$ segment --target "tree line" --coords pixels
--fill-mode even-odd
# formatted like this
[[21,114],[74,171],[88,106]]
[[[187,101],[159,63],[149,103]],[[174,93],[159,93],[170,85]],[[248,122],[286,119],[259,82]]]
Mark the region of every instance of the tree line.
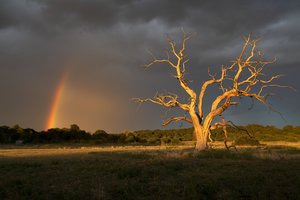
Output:
[[52,128],[45,131],[41,131],[39,132],[31,128],[23,128],[17,125],[11,127],[7,126],[0,126],[0,144],[15,144],[13,143],[22,144],[31,143],[35,144],[42,143],[55,143],[76,142],[83,143],[88,142],[92,142],[96,144],[113,143],[154,143],[158,144],[163,143],[178,143],[181,141],[185,141],[192,140],[192,134],[193,130],[191,128],[187,129],[161,130],[145,130],[130,132],[132,131],[123,131],[122,133],[110,134],[103,130],[98,130],[93,133],[88,132],[80,129],[78,125],[74,124],[67,128]]
[[[17,125],[11,127],[7,126],[0,126],[0,144],[29,144],[52,143],[85,143],[102,144],[117,143],[124,144],[129,143],[154,144],[158,145],[163,144],[179,144],[186,141],[192,141],[194,137],[193,128],[162,130],[150,130],[128,131],[123,131],[122,133],[110,134],[103,130],[98,130],[92,133],[80,129],[78,125],[74,124],[67,128],[54,128],[39,132],[30,128],[23,128]],[[228,141],[242,141],[248,138],[255,138],[255,140],[264,141],[300,141],[300,126],[294,126],[288,125],[282,128],[278,128],[274,126],[266,126],[254,124],[251,124],[246,126],[230,127],[228,129]],[[212,131],[211,138],[214,141],[223,141],[223,134],[222,129],[217,129]]]

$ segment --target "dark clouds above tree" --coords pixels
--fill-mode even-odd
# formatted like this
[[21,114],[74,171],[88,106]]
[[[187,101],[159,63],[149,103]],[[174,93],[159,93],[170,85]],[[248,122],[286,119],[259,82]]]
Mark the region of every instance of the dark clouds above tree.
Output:
[[[112,0],[108,1],[88,0],[2,0],[0,4],[0,63],[2,71],[0,77],[0,89],[5,92],[1,95],[0,109],[3,113],[0,117],[2,123],[12,124],[17,123],[39,129],[43,128],[48,114],[54,90],[66,66],[70,64],[69,99],[83,95],[94,98],[93,102],[101,101],[111,98],[117,99],[121,106],[126,108],[116,120],[123,122],[109,124],[105,118],[115,119],[106,112],[102,114],[100,108],[93,113],[89,113],[84,103],[89,102],[86,96],[79,104],[75,99],[68,103],[65,114],[72,113],[72,122],[67,120],[61,123],[77,123],[84,128],[92,130],[99,128],[115,131],[125,129],[150,128],[159,127],[161,113],[159,108],[149,106],[154,109],[150,113],[143,107],[139,112],[135,112],[134,107],[129,100],[132,96],[152,96],[157,91],[169,90],[173,92],[180,92],[168,69],[158,66],[146,72],[140,66],[149,59],[145,49],[151,50],[159,56],[166,48],[165,37],[167,33],[178,39],[181,26],[187,31],[197,33],[192,39],[188,49],[191,60],[189,78],[195,81],[191,84],[196,86],[207,78],[207,66],[216,71],[221,64],[226,64],[234,58],[240,49],[242,42],[242,36],[251,33],[255,36],[262,36],[261,47],[269,57],[276,57],[278,61],[274,68],[279,73],[283,73],[287,75],[283,80],[283,84],[291,84],[295,87],[300,84],[296,74],[299,72],[300,28],[299,24],[300,2],[296,0],[283,1],[269,0],[240,1],[234,0],[223,1],[131,0]],[[275,103],[284,114],[292,116],[288,118],[288,123],[297,123],[294,116],[299,117],[300,106],[291,105],[300,99],[298,94],[283,90],[283,94],[293,96],[292,100],[284,96]],[[272,115],[275,124],[285,124],[276,118]],[[247,118],[243,115],[241,123],[247,123]],[[75,113],[87,113],[84,117]],[[31,118],[27,117],[28,113],[32,113]],[[132,116],[130,121],[125,116]],[[234,118],[239,119],[238,115]]]

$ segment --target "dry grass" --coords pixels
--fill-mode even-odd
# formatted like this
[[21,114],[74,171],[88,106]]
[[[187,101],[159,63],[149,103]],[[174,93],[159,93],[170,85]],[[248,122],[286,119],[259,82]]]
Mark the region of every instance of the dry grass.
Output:
[[278,142],[266,143],[260,146],[248,146],[238,147],[238,151],[225,151],[222,142],[214,142],[213,146],[214,150],[205,152],[195,152],[190,144],[179,146],[109,146],[99,147],[77,146],[19,146],[15,149],[10,146],[3,146],[0,150],[0,199],[140,199],[280,199],[300,199],[300,176],[299,172],[300,164],[300,142],[296,143]]
[[18,158],[19,157],[39,157],[58,156],[62,156],[69,155],[67,156],[78,155],[85,155],[90,153],[113,152],[147,152],[154,151],[177,150],[192,149],[192,146],[186,145],[180,146],[114,146],[92,147],[78,147],[74,148],[74,147],[67,146],[56,148],[46,148],[42,146],[38,148],[29,148],[31,147],[11,149],[12,146],[7,146],[4,148],[0,146],[0,157]]
[[[159,146],[94,146],[63,146],[57,147],[57,145],[53,146],[46,145],[34,146],[18,146],[17,147],[12,145],[0,146],[0,158],[13,158],[38,157],[61,156],[76,156],[80,155],[83,156],[87,154],[94,153],[117,152],[146,153],[154,155],[163,153],[170,157],[179,157],[188,153],[194,152],[192,143],[187,143],[184,145],[176,145],[169,146],[165,145]],[[248,146],[246,145],[237,147],[237,152],[241,153],[245,152],[252,152],[256,156],[260,158],[282,158],[282,154],[285,154],[285,158],[291,157],[296,158],[300,156],[300,146],[300,142],[295,142],[276,141],[272,142],[264,142],[259,146]],[[224,146],[223,142],[214,142],[209,145],[215,150],[224,150]],[[299,150],[299,154],[291,155],[288,152],[295,151]]]

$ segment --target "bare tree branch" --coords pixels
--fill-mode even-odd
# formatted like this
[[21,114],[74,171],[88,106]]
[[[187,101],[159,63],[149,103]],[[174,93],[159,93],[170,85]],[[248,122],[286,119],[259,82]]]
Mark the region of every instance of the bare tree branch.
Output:
[[203,98],[208,86],[215,83],[221,83],[224,79],[226,75],[226,73],[228,69],[227,69],[224,67],[222,67],[221,72],[221,77],[219,79],[215,79],[215,76],[217,75],[212,76],[211,75],[212,79],[205,82],[203,84],[199,95],[198,110],[200,118],[203,119]]
[[[196,94],[189,86],[184,77],[186,69],[186,65],[189,60],[186,58],[185,51],[184,53],[185,49],[186,42],[190,39],[191,35],[189,35],[184,32],[183,31],[183,35],[181,48],[177,51],[176,48],[176,43],[169,37],[167,37],[168,42],[170,47],[170,51],[172,55],[176,57],[176,63],[175,63],[170,60],[170,56],[168,52],[167,54],[167,58],[159,59],[158,59],[150,52],[149,52],[153,60],[149,63],[144,66],[147,67],[147,68],[155,64],[160,63],[165,63],[169,65],[174,68],[175,68],[176,72],[176,79],[179,81],[180,85],[187,93],[191,97],[190,106],[193,109],[195,107],[196,101]],[[157,99],[152,103],[156,103],[162,105],[160,101],[158,103]],[[152,101],[149,98],[148,101]]]
[[185,117],[173,117],[165,121],[162,125],[165,126],[175,121],[177,122],[178,121],[184,121],[189,123],[192,124],[192,120]]
[[158,59],[154,56],[152,52],[148,51],[148,52],[151,56],[152,57],[152,61],[150,63],[143,65],[147,68],[148,68],[157,63],[166,63],[170,65],[171,67],[176,68],[176,65],[170,60],[170,56],[169,56],[168,52],[166,53],[167,57],[166,59]]
[[142,98],[133,98],[132,100],[138,103],[151,102],[162,106],[171,108],[174,107],[178,107],[184,110],[189,111],[189,105],[180,103],[178,100],[178,96],[176,95],[165,95],[159,94],[152,98],[140,99]]

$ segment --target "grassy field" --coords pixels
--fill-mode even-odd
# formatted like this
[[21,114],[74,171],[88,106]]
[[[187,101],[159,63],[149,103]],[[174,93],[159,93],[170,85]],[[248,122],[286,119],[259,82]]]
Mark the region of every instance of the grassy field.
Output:
[[228,151],[221,148],[222,143],[214,143],[214,150],[206,152],[193,152],[192,145],[174,146],[111,146],[97,147],[76,145],[76,146],[39,145],[31,146],[0,146],[0,199],[110,199],[300,199],[300,142],[265,142],[265,144],[257,147],[241,147],[236,151]]

